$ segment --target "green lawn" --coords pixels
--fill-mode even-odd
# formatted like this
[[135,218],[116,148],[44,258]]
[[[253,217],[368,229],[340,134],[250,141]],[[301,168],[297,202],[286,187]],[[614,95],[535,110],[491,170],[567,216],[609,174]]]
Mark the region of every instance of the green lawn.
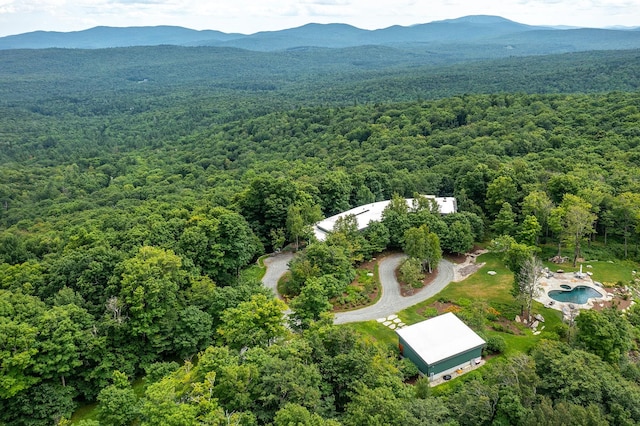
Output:
[[[486,263],[482,268],[459,283],[451,283],[436,296],[400,312],[399,316],[405,323],[410,324],[427,319],[420,312],[437,300],[443,300],[457,302],[464,299],[469,300],[480,300],[485,301],[491,306],[500,311],[506,307],[510,310],[518,309],[510,292],[513,280],[513,274],[505,267],[497,254],[488,253],[482,255],[476,260],[480,263]],[[489,275],[487,271],[495,271],[496,275]]]
[[264,259],[270,255],[263,255],[258,259],[256,263],[241,271],[240,274],[241,277],[248,280],[251,279],[261,281],[264,276],[266,272],[266,267],[264,264]]
[[[606,285],[611,284],[613,285],[620,282],[626,285],[634,278],[633,271],[638,269],[638,264],[631,261],[618,261],[602,261],[586,262],[583,266],[583,272],[593,272],[592,279]],[[593,268],[587,268],[586,265],[591,265]]]
[[97,420],[98,410],[97,411],[98,402],[95,403],[87,404],[80,407],[76,409],[70,419],[71,423],[75,424],[83,420]]
[[[594,281],[613,284],[620,282],[627,284],[633,279],[632,271],[637,270],[640,266],[637,262],[627,260],[611,259],[611,253],[607,253],[607,248],[600,242],[595,242],[589,247],[583,247],[583,253],[585,260],[583,267],[583,272],[593,272],[592,277]],[[569,261],[561,264],[555,264],[546,260],[558,253],[556,245],[544,245],[540,257],[543,261],[544,266],[549,267],[550,271],[555,271],[559,269],[569,272],[578,271],[580,268],[580,262],[573,268],[572,259],[573,253],[568,249],[563,250],[562,254],[568,257]],[[591,268],[586,267],[591,264]]]
[[396,351],[398,346],[398,341],[396,333],[392,330],[374,320],[363,322],[346,324],[345,326],[352,328],[360,333],[360,334],[373,341]]

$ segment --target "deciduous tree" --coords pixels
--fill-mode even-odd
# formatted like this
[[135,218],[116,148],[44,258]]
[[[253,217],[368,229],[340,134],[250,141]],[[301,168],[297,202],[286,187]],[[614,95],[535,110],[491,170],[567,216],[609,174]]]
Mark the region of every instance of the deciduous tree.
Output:
[[429,232],[427,225],[423,225],[418,228],[411,228],[405,231],[403,248],[406,254],[421,261],[423,272],[431,273],[433,269],[438,263],[442,257],[442,251],[440,247],[440,241],[438,237],[435,233]]
[[512,209],[512,205],[506,202],[502,204],[502,206],[497,214],[492,227],[496,234],[501,235],[508,235],[515,236],[517,224],[516,223],[516,216]]
[[626,259],[628,256],[628,240],[635,232],[640,216],[640,194],[626,192],[619,195],[613,199],[613,217],[617,225],[618,231],[623,237],[624,245],[624,255]]
[[390,239],[389,245],[392,247],[398,248],[402,246],[404,234],[410,226],[409,213],[409,209],[405,199],[398,194],[394,194],[382,214],[382,222],[389,231]]
[[529,192],[524,198],[522,204],[522,213],[526,215],[532,215],[536,217],[537,221],[546,235],[548,228],[548,223],[549,217],[553,208],[553,204],[546,192],[538,190]]
[[156,354],[169,349],[172,331],[174,329],[178,304],[177,295],[185,276],[181,268],[181,259],[171,251],[146,246],[140,248],[136,256],[123,262],[120,284],[120,296],[127,307],[128,320],[127,325],[132,335],[145,339],[151,344]]
[[593,310],[585,310],[581,312],[576,319],[576,324],[579,330],[576,339],[580,343],[589,351],[599,356],[605,361],[615,365],[617,364],[631,347],[631,332],[628,321],[624,318],[620,311],[613,309],[607,309],[601,312]]
[[508,176],[498,176],[487,186],[486,199],[486,208],[488,212],[492,217],[496,216],[505,203],[512,205],[514,204],[517,198],[517,187],[512,178]]
[[471,226],[466,218],[453,214],[445,217],[448,228],[446,234],[440,237],[441,248],[450,252],[461,254],[465,253],[473,247],[473,234]]
[[520,264],[520,268],[515,275],[514,285],[512,293],[515,298],[519,301],[522,307],[524,317],[530,320],[533,300],[539,295],[541,290],[540,285],[540,281],[542,277],[542,264],[540,260],[533,255],[528,255]]
[[565,228],[564,233],[566,238],[574,247],[573,266],[575,267],[581,254],[581,242],[585,235],[593,232],[593,225],[596,219],[596,215],[590,212],[591,207],[590,203],[572,194],[566,194],[563,199],[562,206],[564,212],[563,221]]
[[249,301],[240,303],[237,307],[225,310],[221,318],[222,322],[217,331],[223,342],[232,348],[239,349],[244,347],[267,346],[278,338],[285,336],[286,332],[284,324],[283,313],[286,309],[286,305],[278,299],[267,297],[263,295],[255,295]]
[[98,419],[104,424],[123,426],[129,425],[138,416],[139,404],[138,399],[126,376],[122,373],[116,370],[113,374],[113,384],[102,389],[98,396]]
[[422,281],[424,278],[422,263],[419,259],[413,258],[407,258],[401,265],[399,270],[401,279],[407,284],[414,288],[421,288],[423,285]]
[[535,245],[539,242],[539,237],[542,227],[534,215],[529,215],[525,217],[518,233],[518,238],[521,243],[528,245]]

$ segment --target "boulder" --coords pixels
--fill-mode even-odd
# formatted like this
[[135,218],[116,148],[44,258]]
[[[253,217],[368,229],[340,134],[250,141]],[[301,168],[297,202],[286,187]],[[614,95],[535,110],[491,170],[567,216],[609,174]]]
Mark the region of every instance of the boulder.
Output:
[[545,321],[544,317],[540,314],[537,314],[533,317],[540,322],[545,322]]

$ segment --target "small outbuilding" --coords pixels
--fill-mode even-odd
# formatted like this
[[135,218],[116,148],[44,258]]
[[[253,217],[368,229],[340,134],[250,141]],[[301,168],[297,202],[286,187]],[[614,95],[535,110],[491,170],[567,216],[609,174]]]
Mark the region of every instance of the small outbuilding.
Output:
[[461,368],[474,365],[480,360],[482,349],[486,342],[453,313],[447,313],[397,330],[400,353],[405,357],[410,359],[418,368],[422,374],[433,380],[444,375],[449,374]]

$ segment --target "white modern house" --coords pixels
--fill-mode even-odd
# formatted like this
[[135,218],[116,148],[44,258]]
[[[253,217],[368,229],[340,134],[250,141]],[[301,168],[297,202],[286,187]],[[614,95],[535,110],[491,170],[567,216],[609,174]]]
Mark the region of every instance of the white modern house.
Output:
[[[359,231],[367,228],[370,221],[380,221],[384,210],[391,200],[385,200],[360,206],[327,218],[319,222],[314,225],[314,233],[316,238],[320,241],[324,241],[328,233],[333,231],[336,221],[340,218],[350,215],[354,215],[357,221]],[[440,214],[449,214],[454,213],[458,210],[455,197],[438,197],[427,195],[426,198],[434,200],[438,207]],[[414,200],[413,198],[407,198],[406,201],[409,208],[412,208]]]

